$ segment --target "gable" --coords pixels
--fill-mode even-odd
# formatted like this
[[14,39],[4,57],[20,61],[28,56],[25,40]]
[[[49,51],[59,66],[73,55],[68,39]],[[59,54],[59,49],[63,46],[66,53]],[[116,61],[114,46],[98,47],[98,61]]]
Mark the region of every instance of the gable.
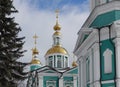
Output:
[[53,68],[48,66],[43,66],[45,67],[42,67],[36,70],[39,74],[41,72],[46,73],[59,73],[59,71],[57,71],[57,70]]
[[78,67],[74,67],[76,68],[73,68],[67,71],[66,73],[69,74],[78,74]]

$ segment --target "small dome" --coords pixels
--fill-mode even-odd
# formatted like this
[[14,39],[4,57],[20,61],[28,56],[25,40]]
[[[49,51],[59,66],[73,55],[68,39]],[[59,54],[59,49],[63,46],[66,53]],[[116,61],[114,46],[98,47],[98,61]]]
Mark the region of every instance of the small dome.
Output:
[[34,58],[33,60],[32,58],[31,64],[41,64],[40,60]]
[[52,35],[61,35],[61,33],[60,32],[56,32]]
[[74,61],[73,60],[72,67],[77,67],[77,63]]
[[47,51],[46,55],[57,53],[59,53],[67,55],[69,53],[65,50],[67,49],[65,49],[58,45],[59,46],[55,46],[51,48]]
[[36,47],[32,49],[32,53],[35,54],[39,54],[39,52],[37,48]]
[[61,29],[61,27],[58,23],[58,21],[54,27],[55,32],[56,31]]

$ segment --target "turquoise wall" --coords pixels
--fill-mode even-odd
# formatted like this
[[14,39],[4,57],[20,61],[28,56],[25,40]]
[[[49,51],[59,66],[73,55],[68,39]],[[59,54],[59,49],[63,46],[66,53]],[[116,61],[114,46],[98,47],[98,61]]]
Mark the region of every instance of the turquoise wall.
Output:
[[41,67],[38,65],[31,65],[30,68],[31,71],[35,70]]
[[[100,50],[101,48],[100,52],[101,58],[100,57],[101,61],[101,79],[104,80],[111,80],[115,78],[115,60],[114,47],[112,43],[111,44],[110,40],[105,40],[101,41],[101,43]],[[112,72],[110,73],[105,73],[104,70],[104,58],[103,53],[104,53],[106,49],[110,49],[112,52]]]
[[120,19],[120,10],[113,10],[115,11],[111,11],[97,16],[93,22],[91,23],[90,27],[98,27],[96,28],[100,27],[105,26],[109,24],[114,23],[112,22]]
[[105,84],[100,85],[103,87],[115,87],[115,83],[107,83]]
[[73,77],[63,77],[64,81],[73,81]]
[[74,74],[78,74],[78,68],[75,68],[75,69],[67,73]]
[[43,79],[43,86],[46,87],[48,87],[46,85],[46,81],[56,81],[56,87],[59,87],[59,78],[56,76],[44,76]]

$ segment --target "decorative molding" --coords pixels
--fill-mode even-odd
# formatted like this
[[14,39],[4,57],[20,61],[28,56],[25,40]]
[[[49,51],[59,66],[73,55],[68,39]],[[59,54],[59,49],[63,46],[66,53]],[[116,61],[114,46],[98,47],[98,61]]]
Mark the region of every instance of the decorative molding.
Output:
[[93,10],[86,21],[85,22],[82,27],[89,27],[91,24],[95,19],[98,15],[109,12],[110,11],[116,10],[120,10],[120,1],[114,0],[116,1],[111,1],[110,3],[104,4],[98,6],[94,9]]

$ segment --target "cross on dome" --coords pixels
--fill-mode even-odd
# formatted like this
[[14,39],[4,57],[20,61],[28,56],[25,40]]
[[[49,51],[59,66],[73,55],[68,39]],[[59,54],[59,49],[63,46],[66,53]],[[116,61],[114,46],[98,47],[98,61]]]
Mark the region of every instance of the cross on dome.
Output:
[[35,39],[35,42],[34,42],[36,46],[37,42],[36,41],[38,37],[36,34],[32,37]]

